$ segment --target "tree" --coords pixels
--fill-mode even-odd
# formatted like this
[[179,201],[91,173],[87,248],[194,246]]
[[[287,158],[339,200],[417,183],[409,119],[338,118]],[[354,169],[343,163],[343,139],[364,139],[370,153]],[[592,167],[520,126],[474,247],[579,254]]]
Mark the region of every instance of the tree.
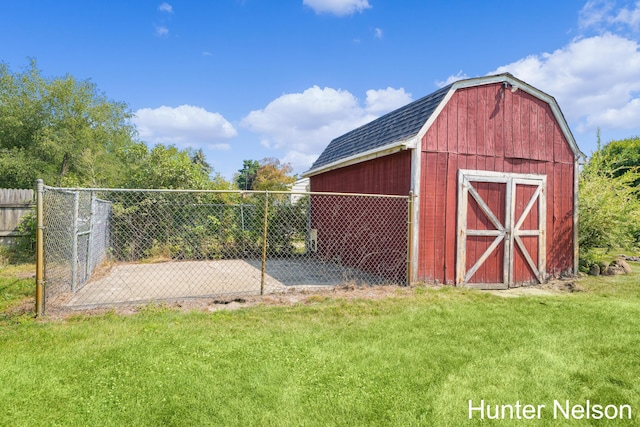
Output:
[[638,239],[640,235],[640,188],[635,184],[640,177],[634,168],[629,168],[624,172],[617,168],[612,168],[609,144],[594,153],[581,172],[579,182],[579,242],[581,263],[586,266],[593,261],[595,249],[611,249],[615,248],[628,249],[638,244]]
[[131,121],[133,114],[125,103],[110,100],[89,81],[80,81],[69,75],[59,78],[43,78],[35,60],[31,60],[23,72],[11,72],[6,64],[0,63],[0,171],[0,187],[31,188],[36,178],[43,178],[47,184],[61,186],[184,188],[229,188],[229,183],[214,173],[202,150],[181,150],[175,147],[159,145],[151,149],[143,142],[137,140],[137,130]]
[[255,180],[257,171],[260,166],[259,162],[255,160],[243,160],[243,168],[239,170],[235,177],[235,181],[239,189],[244,190],[253,190]]
[[132,114],[125,103],[110,100],[89,81],[79,81],[69,75],[60,78],[50,79],[42,77],[34,59],[23,72],[12,73],[6,64],[0,64],[0,164],[5,172],[0,177],[0,187],[31,187],[36,178],[44,178],[45,182],[60,185],[93,185],[110,186],[120,184],[130,163],[129,152],[139,150],[140,143],[135,140],[136,130],[130,121]]
[[[597,162],[600,169],[615,178],[623,176],[628,172],[640,172],[640,137],[636,136],[620,140],[613,140],[597,150],[592,156]],[[640,175],[633,180],[632,184],[636,186],[640,186]]]
[[190,155],[191,159],[194,164],[199,166],[202,170],[203,174],[207,175],[207,176],[213,172],[213,168],[206,160],[206,158],[202,149],[196,150],[190,150]]
[[[218,174],[210,177],[211,167],[206,168],[200,163],[194,160],[193,154],[188,150],[181,150],[174,146],[167,146],[159,144],[146,151],[146,147],[136,155],[138,164],[126,183],[127,187],[138,188],[167,189],[228,189],[231,185]],[[204,161],[204,155],[201,160]]]
[[292,185],[296,180],[295,176],[290,175],[293,170],[289,163],[282,164],[278,159],[272,158],[264,158],[260,163],[253,185],[253,189],[258,190],[285,191],[290,190]]
[[239,170],[235,177],[235,181],[239,189],[244,190],[255,190],[262,191],[266,190],[277,191],[288,191],[297,178],[291,174],[293,169],[289,163],[281,163],[278,159],[272,158],[265,158],[260,161],[252,160],[244,160],[243,164],[243,168]]

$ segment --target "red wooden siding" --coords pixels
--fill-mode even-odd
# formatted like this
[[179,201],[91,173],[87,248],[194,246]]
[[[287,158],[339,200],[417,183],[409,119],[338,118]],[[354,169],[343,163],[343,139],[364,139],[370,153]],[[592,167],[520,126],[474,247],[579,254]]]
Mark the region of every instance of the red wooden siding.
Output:
[[[573,271],[574,154],[548,104],[521,90],[512,92],[498,83],[457,90],[439,115],[422,140],[418,280],[455,284],[456,229],[457,211],[456,199],[457,189],[456,173],[458,169],[484,170],[511,173],[547,175],[547,232],[546,245],[547,273],[554,274]],[[530,281],[531,275],[522,254],[517,249],[515,255],[514,276],[517,281]],[[477,274],[489,281],[500,279],[496,260],[491,259]],[[467,250],[481,254],[487,243],[478,238],[469,243]],[[537,262],[537,244],[533,238],[524,238],[524,244]],[[526,188],[516,200],[516,211],[524,209],[528,196]],[[522,230],[532,226],[538,220],[535,213],[525,219]],[[473,214],[471,226],[476,227],[483,220],[480,214]],[[500,198],[500,194],[491,194],[487,187],[487,197]],[[503,254],[499,248],[496,258]]]
[[[368,198],[364,197],[311,196],[311,227],[318,230],[318,255],[322,260],[332,261],[336,259],[343,265],[354,267],[377,275],[381,273],[381,268],[386,269],[384,276],[402,278],[406,276],[407,226],[407,200],[400,199]],[[310,188],[311,192],[335,192],[369,194],[409,195],[411,184],[411,152],[407,150],[390,155],[331,171],[310,178]]]
[[311,177],[310,184],[310,192],[338,192],[372,194],[403,195],[409,195],[411,184],[411,152],[408,150],[331,171]]
[[402,198],[330,195],[314,194],[310,197],[311,228],[317,230],[317,255],[320,260],[358,269],[373,274],[372,280],[384,279],[399,284],[406,284],[407,234],[408,203],[406,198]]

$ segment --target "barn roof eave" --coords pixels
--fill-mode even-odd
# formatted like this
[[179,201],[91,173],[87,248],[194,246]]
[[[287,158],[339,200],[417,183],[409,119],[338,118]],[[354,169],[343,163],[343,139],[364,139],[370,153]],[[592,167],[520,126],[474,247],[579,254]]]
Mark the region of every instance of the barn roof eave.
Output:
[[309,177],[366,161],[385,156],[401,151],[415,148],[418,140],[415,135],[403,140],[393,142],[393,143],[347,157],[336,161],[302,173],[302,177]]

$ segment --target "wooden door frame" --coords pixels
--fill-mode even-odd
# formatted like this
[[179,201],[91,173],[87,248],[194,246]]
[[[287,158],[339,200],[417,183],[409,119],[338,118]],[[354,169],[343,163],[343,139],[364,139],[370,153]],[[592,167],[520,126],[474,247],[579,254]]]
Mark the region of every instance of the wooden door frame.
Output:
[[[540,284],[546,280],[546,186],[547,180],[546,175],[523,174],[462,169],[458,170],[457,232],[456,285],[489,289],[506,289],[514,284],[514,254],[517,245],[523,255],[527,264]],[[490,255],[504,240],[503,283],[469,283],[469,281]],[[491,209],[473,187],[470,182],[481,182],[505,184],[506,188],[505,199],[505,215],[504,224],[494,215]],[[495,236],[494,240],[471,268],[467,272],[466,245],[468,236],[481,236],[490,237]],[[495,230],[467,230],[469,194],[473,197],[490,222],[495,226]],[[537,187],[524,209],[519,218],[515,218],[517,185],[528,185]],[[533,261],[520,236],[538,236],[538,264]],[[538,230],[519,230],[533,207],[538,200]]]

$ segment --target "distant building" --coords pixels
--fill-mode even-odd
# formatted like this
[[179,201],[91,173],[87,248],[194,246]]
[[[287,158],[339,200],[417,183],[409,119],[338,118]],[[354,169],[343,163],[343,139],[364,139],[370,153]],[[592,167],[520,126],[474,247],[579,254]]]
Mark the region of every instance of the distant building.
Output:
[[308,192],[309,190],[310,181],[309,178],[301,178],[295,182],[291,190],[292,193],[291,198],[291,203],[295,204],[299,200],[305,195],[302,194],[297,194],[295,193]]

